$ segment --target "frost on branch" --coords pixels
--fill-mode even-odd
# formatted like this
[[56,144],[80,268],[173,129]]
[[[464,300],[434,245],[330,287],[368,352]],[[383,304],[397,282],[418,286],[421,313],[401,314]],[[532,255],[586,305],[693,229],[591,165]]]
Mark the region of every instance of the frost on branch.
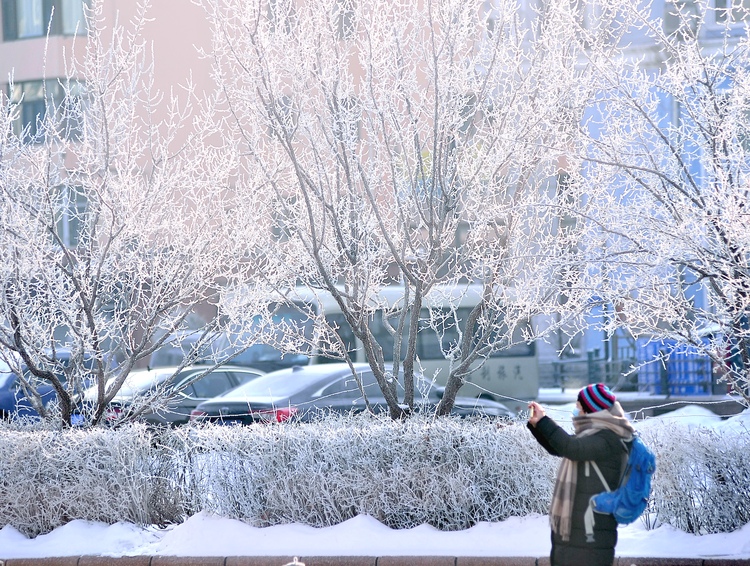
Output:
[[[420,307],[437,284],[479,283],[485,289],[479,305],[460,332],[463,339],[444,352],[451,365],[441,410],[448,411],[471,366],[495,351],[513,344],[512,329],[535,314],[559,311],[560,276],[571,269],[566,259],[571,242],[558,228],[563,214],[556,191],[556,178],[575,129],[576,39],[570,26],[560,25],[568,6],[551,6],[542,15],[511,1],[445,0],[418,2],[344,2],[333,0],[309,2],[221,1],[202,2],[214,29],[215,76],[230,105],[231,135],[247,171],[260,172],[264,180],[239,178],[237,186],[243,195],[265,194],[269,199],[263,210],[272,211],[276,239],[258,251],[263,277],[271,288],[286,289],[299,284],[332,294],[366,353],[393,415],[402,417],[404,405],[413,405],[412,371],[420,369],[415,349]],[[396,373],[369,328],[379,290],[395,282],[408,289],[403,304],[393,309],[390,324],[407,378],[403,399],[390,386],[386,375]],[[568,289],[560,322],[580,315],[583,296]],[[437,312],[422,330],[443,336]],[[344,359],[346,350],[331,340],[331,351]]]
[[747,208],[750,164],[747,115],[750,110],[750,62],[745,22],[749,15],[745,6],[736,6],[730,11],[712,8],[710,3],[668,3],[669,16],[664,22],[651,16],[651,7],[624,2],[613,5],[628,31],[627,42],[591,44],[589,49],[587,111],[576,152],[571,152],[571,167],[580,173],[574,185],[582,205],[580,223],[588,226],[581,250],[587,265],[578,284],[616,307],[619,315],[611,324],[624,327],[634,335],[673,340],[700,348],[722,372],[714,376],[729,383],[747,406],[750,369],[750,272],[748,268],[750,237]]
[[[99,388],[90,417],[96,423],[132,368],[141,360],[145,360],[164,337],[186,326],[197,305],[216,301],[216,284],[244,280],[243,261],[253,241],[252,223],[244,222],[228,187],[238,164],[231,150],[213,138],[213,100],[197,100],[190,84],[184,92],[167,96],[154,90],[152,62],[141,32],[147,17],[142,9],[131,22],[105,25],[102,2],[93,3],[85,52],[66,53],[67,75],[58,82],[65,96],[58,106],[53,105],[32,130],[13,136],[9,118],[20,110],[3,99],[0,165],[0,218],[0,344],[10,366],[24,379],[24,388],[31,399],[39,383],[54,385],[58,403],[47,409],[37,399],[36,408],[43,417],[57,416],[64,425],[69,424],[73,399],[88,385]],[[62,350],[70,350],[70,364],[63,362]]]

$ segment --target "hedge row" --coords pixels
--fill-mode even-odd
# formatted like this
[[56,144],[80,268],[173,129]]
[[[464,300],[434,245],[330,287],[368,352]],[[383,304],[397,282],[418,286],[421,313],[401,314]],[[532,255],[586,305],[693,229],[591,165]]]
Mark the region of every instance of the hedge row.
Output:
[[[83,519],[108,523],[165,524],[179,522],[201,510],[262,526],[295,522],[327,527],[365,513],[396,529],[428,524],[444,530],[461,530],[483,521],[493,522],[534,513],[546,513],[559,460],[544,453],[521,422],[505,423],[481,419],[474,420],[414,418],[403,422],[361,415],[352,417],[332,417],[313,424],[289,424],[249,427],[188,427],[156,432],[137,425],[117,430],[103,429],[56,431],[0,425],[0,527],[8,523],[31,536],[49,531],[73,519]],[[645,431],[643,435],[658,457],[651,508],[644,519],[650,527],[665,522],[691,533],[730,532],[750,522],[750,442],[747,435],[722,435],[712,430],[667,426]]]

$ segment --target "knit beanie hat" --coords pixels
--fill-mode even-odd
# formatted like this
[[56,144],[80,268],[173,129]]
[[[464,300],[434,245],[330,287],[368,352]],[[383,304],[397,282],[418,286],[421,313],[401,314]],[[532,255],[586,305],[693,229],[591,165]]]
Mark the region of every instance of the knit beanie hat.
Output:
[[614,404],[616,400],[615,396],[609,388],[603,382],[586,386],[578,393],[578,399],[583,409],[584,413],[592,413],[611,408]]

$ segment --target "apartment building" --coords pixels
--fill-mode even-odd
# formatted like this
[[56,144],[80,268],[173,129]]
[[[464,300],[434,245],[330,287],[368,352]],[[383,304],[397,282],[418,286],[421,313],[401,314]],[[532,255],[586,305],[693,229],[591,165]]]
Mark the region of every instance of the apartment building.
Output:
[[[16,130],[20,132],[26,125],[34,135],[37,116],[44,113],[50,105],[59,101],[62,93],[58,80],[64,78],[71,58],[84,52],[87,33],[85,11],[90,10],[91,0],[2,0],[0,11],[2,38],[0,45],[0,89],[15,102],[20,102],[20,111],[17,118]],[[167,93],[171,90],[177,94],[189,75],[199,89],[210,90],[210,61],[199,58],[197,49],[210,47],[210,34],[203,9],[189,0],[153,0],[146,11],[147,21],[142,31],[142,38],[153,47],[156,90]],[[99,17],[109,31],[115,22],[131,27],[139,2],[132,0],[104,0]]]

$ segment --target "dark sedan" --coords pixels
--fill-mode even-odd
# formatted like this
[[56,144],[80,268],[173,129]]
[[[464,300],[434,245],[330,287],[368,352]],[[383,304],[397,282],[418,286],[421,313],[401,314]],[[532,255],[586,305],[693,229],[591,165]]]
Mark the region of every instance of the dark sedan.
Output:
[[[322,412],[348,413],[366,411],[365,399],[348,365],[340,363],[303,366],[269,373],[244,385],[198,405],[191,415],[191,420],[217,422],[225,424],[250,424],[258,422],[280,422],[293,418],[305,421]],[[483,415],[501,417],[512,417],[512,413],[503,405],[494,401],[463,398],[457,398],[455,414],[463,416],[472,415]],[[372,409],[377,412],[387,412],[387,406],[370,367],[366,364],[355,364],[355,368]],[[415,385],[415,396],[421,408],[433,409],[439,401],[439,388],[433,387],[421,378]]]

